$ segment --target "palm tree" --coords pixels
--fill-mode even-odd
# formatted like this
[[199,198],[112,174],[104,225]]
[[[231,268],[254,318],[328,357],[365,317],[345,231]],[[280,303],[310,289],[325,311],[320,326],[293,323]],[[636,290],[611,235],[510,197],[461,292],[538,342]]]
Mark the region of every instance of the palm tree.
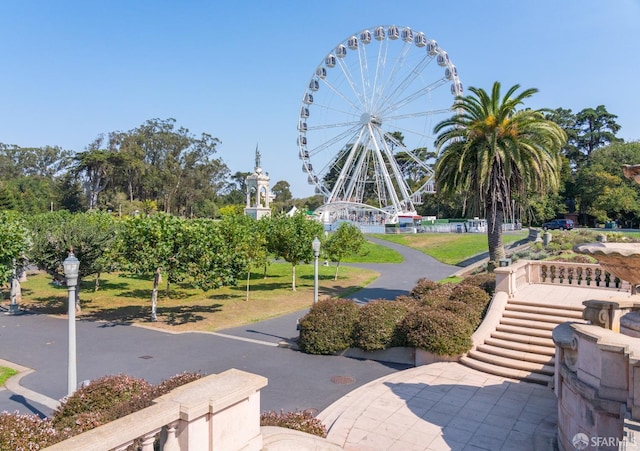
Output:
[[511,87],[504,96],[500,97],[500,82],[495,82],[490,96],[484,89],[470,88],[472,95],[458,97],[454,106],[458,114],[437,124],[434,130],[438,134],[435,144],[441,155],[436,165],[436,188],[444,195],[465,194],[476,213],[484,212],[487,221],[490,266],[495,267],[496,263],[506,255],[502,241],[502,226],[505,213],[510,213],[512,196],[526,199],[526,192],[544,193],[557,190],[560,178],[561,159],[560,150],[566,141],[566,134],[558,125],[544,118],[542,110],[516,109],[528,98],[536,93],[537,89],[527,89],[516,95],[519,85]]

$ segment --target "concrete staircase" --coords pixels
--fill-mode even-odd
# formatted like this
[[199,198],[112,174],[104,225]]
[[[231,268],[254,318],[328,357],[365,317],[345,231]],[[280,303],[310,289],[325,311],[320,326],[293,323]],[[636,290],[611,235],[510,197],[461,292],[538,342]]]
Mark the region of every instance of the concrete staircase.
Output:
[[582,318],[583,305],[554,305],[554,303],[534,300],[522,300],[510,299],[506,305],[499,323],[487,338],[459,361],[463,364],[480,371],[500,376],[547,385],[553,379],[555,347],[551,337],[552,331],[558,324],[570,321],[575,322],[585,322]]

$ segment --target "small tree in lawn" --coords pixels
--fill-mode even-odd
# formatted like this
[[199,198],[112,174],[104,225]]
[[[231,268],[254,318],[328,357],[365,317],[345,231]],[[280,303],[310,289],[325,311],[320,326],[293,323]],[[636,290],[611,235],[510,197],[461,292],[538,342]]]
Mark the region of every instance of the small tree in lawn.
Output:
[[250,281],[251,271],[254,267],[261,266],[265,266],[268,254],[266,237],[267,233],[268,218],[257,220],[243,214],[237,215],[226,215],[220,223],[221,233],[226,237],[225,241],[233,247],[235,253],[244,263],[244,269],[246,272],[246,296],[245,300],[249,301]]
[[[115,239],[117,226],[113,218],[110,214],[97,211],[71,214],[65,211],[57,211],[33,216],[28,219],[28,224],[33,236],[33,245],[29,254],[30,261],[49,274],[56,280],[60,282],[65,280],[62,262],[66,259],[71,248],[80,262],[78,287],[80,282],[90,276],[95,276],[94,290],[98,289],[99,276],[102,272],[111,270],[113,264],[110,251]],[[79,288],[76,292],[76,309],[80,310]]]
[[314,220],[308,218],[306,214],[299,212],[290,217],[284,214],[280,214],[269,221],[269,226],[267,236],[267,246],[270,252],[292,264],[292,290],[296,292],[296,266],[302,262],[310,262],[314,257],[311,243],[316,236],[321,237],[323,233],[323,228],[322,224]]
[[143,215],[130,217],[126,219],[119,235],[118,245],[122,268],[126,272],[137,274],[154,274],[151,302],[152,304],[151,321],[157,321],[157,303],[158,289],[161,278],[162,270],[169,271],[171,267],[175,267],[177,250],[175,245],[177,236],[181,232],[181,219],[168,214],[159,214],[147,217]]
[[31,236],[21,217],[17,213],[6,211],[0,211],[0,286],[9,283],[11,303],[15,305],[19,304],[21,297],[21,292],[19,280],[26,263],[26,257],[31,241]]
[[360,251],[365,242],[364,236],[358,227],[350,223],[344,222],[340,224],[337,230],[330,235],[323,247],[323,250],[330,260],[337,263],[334,280],[338,279],[338,271],[341,260],[348,255],[354,254]]

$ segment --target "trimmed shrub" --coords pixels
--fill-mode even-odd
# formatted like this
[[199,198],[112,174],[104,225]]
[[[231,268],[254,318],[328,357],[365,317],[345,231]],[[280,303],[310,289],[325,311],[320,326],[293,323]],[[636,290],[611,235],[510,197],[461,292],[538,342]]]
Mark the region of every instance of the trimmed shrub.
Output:
[[59,434],[52,425],[51,421],[42,419],[35,415],[26,415],[15,413],[2,412],[0,415],[0,451],[15,451],[43,449],[67,438],[65,433]]
[[95,380],[77,390],[60,405],[54,412],[52,418],[52,424],[59,430],[67,429],[74,435],[94,428],[143,409],[151,405],[154,399],[169,392],[175,388],[202,377],[199,373],[183,373],[174,376],[155,386],[142,379],[124,375],[110,375]]
[[399,325],[410,310],[409,304],[401,302],[397,302],[385,300],[377,300],[368,303],[361,307],[359,312],[358,319],[354,328],[353,345],[366,351],[372,351],[384,349],[397,346],[405,346],[406,339]]
[[406,334],[408,345],[425,350],[437,355],[455,356],[469,351],[472,346],[471,336],[474,329],[467,319],[463,318],[452,312],[441,308],[437,309],[423,307],[408,315],[403,322],[402,327]]
[[459,285],[452,289],[450,299],[454,301],[459,301],[469,305],[478,310],[481,315],[487,306],[490,300],[490,295],[483,289],[477,286]]
[[410,291],[409,296],[417,300],[421,299],[427,295],[435,290],[439,290],[442,285],[426,278],[422,278],[417,281],[413,289]]
[[153,386],[144,380],[121,374],[102,377],[78,389],[55,410],[52,417],[52,423],[57,429],[70,428],[75,434],[95,427],[117,418],[116,413],[122,416],[149,406],[153,397]]
[[353,301],[342,299],[330,299],[317,302],[299,322],[300,331],[299,340],[299,346],[302,351],[311,354],[332,354],[351,346],[354,327],[358,318],[359,308]]
[[449,300],[451,293],[451,291],[455,285],[451,283],[442,284],[425,279],[420,279],[410,293],[409,296],[417,301],[420,306],[432,306],[434,307],[443,302]]
[[75,391],[72,395],[65,399],[62,403],[53,413],[51,420],[56,429],[70,429],[74,435],[101,425],[151,405],[155,388],[145,380],[121,374],[113,376],[107,376],[97,379]]
[[174,389],[181,386],[199,379],[202,378],[202,374],[198,373],[184,372],[183,373],[175,375],[157,385],[154,390],[154,398],[161,396],[168,393]]
[[260,419],[260,426],[277,426],[296,430],[319,436],[324,438],[327,434],[327,430],[320,420],[314,417],[309,410],[283,413],[283,412],[278,413],[271,411],[262,413]]
[[[0,451],[7,451],[41,449],[142,409],[151,405],[152,400],[180,386],[201,378],[201,374],[185,372],[172,377],[155,386],[150,384],[144,380],[124,375],[108,376],[95,380],[75,392],[62,403],[54,412],[51,420],[43,420],[35,415],[21,415],[17,413],[0,412]],[[138,440],[129,449],[138,449]]]
[[467,321],[471,327],[472,333],[481,323],[483,311],[475,306],[461,301],[451,300],[447,302],[444,302],[433,310],[442,310],[450,312]]
[[496,280],[495,273],[491,273],[485,272],[466,277],[460,282],[460,285],[470,286],[474,286],[478,287],[482,289],[491,297],[495,294]]

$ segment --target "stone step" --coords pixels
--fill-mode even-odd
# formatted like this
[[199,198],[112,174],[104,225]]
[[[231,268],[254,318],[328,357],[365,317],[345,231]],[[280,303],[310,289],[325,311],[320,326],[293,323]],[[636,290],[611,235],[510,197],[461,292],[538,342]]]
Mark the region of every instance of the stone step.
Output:
[[503,317],[510,318],[515,318],[534,321],[539,321],[551,323],[556,324],[561,324],[570,321],[575,321],[578,319],[573,317],[554,315],[541,313],[537,313],[516,311],[506,309],[503,314]]
[[[543,337],[527,335],[519,332],[514,333],[507,330],[495,330],[490,337],[516,343],[527,344],[547,347],[555,350],[555,345],[550,337]],[[503,326],[507,328],[512,328],[509,326]]]
[[565,309],[561,309],[554,307],[545,307],[519,304],[513,303],[510,301],[505,308],[508,311],[526,312],[538,314],[559,315],[565,316],[568,318],[572,318],[572,320],[582,320],[582,310]]
[[468,357],[498,366],[529,372],[535,372],[548,375],[549,376],[553,376],[554,372],[554,366],[540,363],[531,362],[503,357],[476,350],[472,350],[466,355]]
[[482,372],[508,378],[521,380],[536,383],[547,386],[551,380],[551,377],[543,374],[507,368],[478,360],[476,360],[465,356],[460,359],[460,363],[464,365]]
[[521,300],[513,299],[508,301],[508,305],[514,305],[536,307],[545,308],[549,308],[558,311],[577,311],[581,312],[585,309],[583,305],[573,305],[557,304],[549,303],[542,301],[527,301]]
[[515,326],[524,328],[541,330],[546,331],[552,331],[559,324],[549,322],[529,320],[528,319],[512,318],[503,316],[500,322],[501,325]]
[[547,329],[532,328],[506,324],[501,324],[496,326],[496,331],[522,335],[527,336],[544,338],[551,339],[552,335],[552,331]]
[[484,344],[527,353],[533,353],[548,356],[549,359],[555,355],[555,347],[548,344],[546,345],[537,345],[528,343],[524,343],[511,340],[507,340],[491,337],[487,337]]
[[546,354],[541,354],[530,352],[526,352],[489,344],[485,342],[484,344],[478,346],[476,349],[481,352],[515,360],[522,360],[527,362],[551,365],[554,365],[555,358]]

